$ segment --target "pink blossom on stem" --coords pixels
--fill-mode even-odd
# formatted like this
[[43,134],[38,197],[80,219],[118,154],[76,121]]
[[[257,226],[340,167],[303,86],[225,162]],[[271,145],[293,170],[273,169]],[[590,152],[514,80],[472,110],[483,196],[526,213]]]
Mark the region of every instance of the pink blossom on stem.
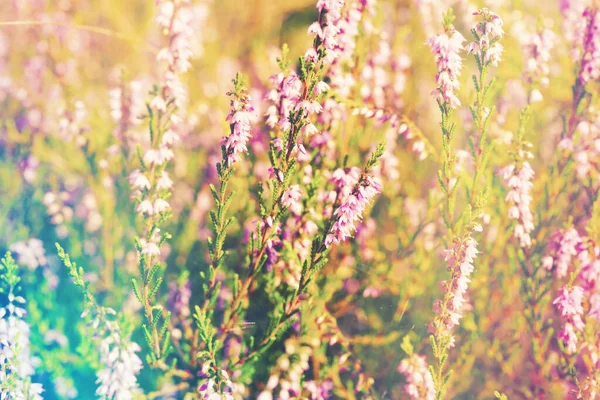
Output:
[[496,66],[500,60],[503,50],[503,46],[498,42],[504,35],[503,27],[503,22],[499,16],[483,7],[472,15],[482,15],[483,21],[479,22],[472,31],[476,40],[465,46],[468,53],[474,53],[482,64]]
[[[529,85],[538,84],[544,87],[548,87],[549,83],[549,77],[550,70],[549,63],[551,56],[550,52],[553,49],[556,35],[549,29],[545,28],[540,31],[529,35],[523,47],[523,51],[525,62],[525,73],[524,71],[525,80]],[[538,89],[532,89],[530,96],[530,102],[540,102],[543,98]]]
[[521,247],[531,247],[531,239],[530,234],[534,228],[533,218],[530,207],[531,200],[532,200],[530,192],[533,186],[532,180],[534,173],[528,161],[522,161],[520,168],[513,164],[506,167],[501,171],[504,182],[509,190],[506,199],[510,206],[508,213],[509,218],[517,221],[514,231],[514,235],[519,241]]
[[561,317],[566,321],[565,325],[558,335],[566,345],[568,353],[573,353],[576,351],[577,341],[577,336],[575,330],[580,331],[584,330],[584,324],[582,319],[583,309],[582,304],[584,292],[582,288],[578,286],[566,287],[562,288],[560,295],[555,299],[553,303],[558,309],[561,314]]
[[583,37],[583,53],[579,75],[579,80],[585,85],[590,81],[600,79],[600,16],[598,8],[590,7],[592,8],[587,8],[583,14],[586,24]]
[[281,200],[282,206],[288,208],[292,214],[297,215],[301,213],[302,209],[302,205],[300,200],[302,199],[302,191],[299,185],[291,185],[283,194]]
[[432,93],[439,103],[447,103],[450,108],[457,108],[461,104],[454,91],[459,89],[459,83],[458,79],[460,75],[462,67],[462,59],[459,53],[463,48],[463,43],[466,39],[460,33],[450,26],[445,33],[428,38],[427,42],[434,56],[437,65],[438,71],[436,75],[436,82],[438,86]]
[[251,104],[251,97],[247,94],[247,90],[244,88],[237,92],[229,92],[228,95],[232,96],[231,103],[231,108],[227,118],[230,125],[231,132],[229,136],[223,138],[222,145],[225,146],[225,152],[227,156],[228,165],[232,165],[241,160],[240,153],[248,153],[247,144],[251,136],[251,124],[255,119],[254,109]]
[[462,315],[462,310],[465,304],[465,295],[470,281],[469,277],[472,273],[474,269],[473,263],[478,253],[476,240],[469,235],[463,240],[457,241],[451,249],[446,250],[445,260],[447,263],[447,268],[452,274],[451,282],[441,282],[445,293],[444,300],[436,303],[434,310],[438,315],[441,326],[434,328],[444,332],[448,332],[457,325]]
[[550,254],[543,259],[543,266],[549,270],[555,269],[556,277],[561,278],[567,276],[568,271],[573,259],[577,254],[577,245],[581,242],[581,238],[578,232],[573,228],[556,231],[549,245],[549,250]]
[[562,33],[567,42],[572,46],[571,53],[573,58],[578,59],[581,55],[579,45],[581,41],[586,24],[585,20],[582,16],[586,6],[587,0],[560,0],[560,10],[563,17],[562,29]]
[[405,376],[404,392],[410,399],[429,400],[435,399],[435,389],[433,380],[429,371],[427,362],[425,357],[417,354],[413,354],[408,358],[403,359],[398,366],[397,371]]
[[358,184],[354,188],[352,192],[341,204],[334,212],[335,220],[325,239],[325,244],[328,248],[332,244],[339,244],[352,235],[355,229],[355,222],[361,219],[365,208],[376,195],[381,192],[382,188],[381,183],[378,178],[367,175],[362,177]]

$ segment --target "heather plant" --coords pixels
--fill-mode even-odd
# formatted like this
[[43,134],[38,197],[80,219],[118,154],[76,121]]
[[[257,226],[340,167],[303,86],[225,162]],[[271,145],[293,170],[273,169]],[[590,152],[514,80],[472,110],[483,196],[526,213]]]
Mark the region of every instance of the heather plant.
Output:
[[600,399],[600,218],[599,5],[594,1],[535,1],[303,0],[244,3],[238,0],[6,0],[0,10],[0,250],[5,255],[0,264],[0,399],[494,399]]

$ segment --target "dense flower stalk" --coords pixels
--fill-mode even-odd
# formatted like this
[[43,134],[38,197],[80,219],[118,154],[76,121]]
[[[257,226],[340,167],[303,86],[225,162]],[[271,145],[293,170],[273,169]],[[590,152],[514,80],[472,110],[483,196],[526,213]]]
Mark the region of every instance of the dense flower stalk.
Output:
[[580,50],[580,44],[586,24],[586,20],[582,17],[587,3],[590,3],[586,0],[559,0],[560,10],[563,17],[562,30],[564,36],[571,48],[571,54],[573,58],[579,58],[581,53]]
[[514,235],[519,241],[521,247],[530,247],[532,242],[530,235],[534,228],[533,217],[531,211],[530,204],[532,199],[530,192],[533,185],[531,181],[535,174],[528,161],[523,161],[519,169],[514,163],[504,168],[502,173],[505,185],[510,189],[506,196],[506,200],[510,205],[508,212],[509,218],[517,221],[514,231]]
[[31,383],[31,377],[34,373],[33,360],[30,353],[30,326],[25,320],[26,311],[23,307],[26,301],[22,296],[15,295],[17,285],[20,281],[18,273],[18,268],[10,253],[7,253],[0,266],[0,282],[4,283],[7,299],[6,307],[0,307],[0,399],[16,399],[39,400],[43,399],[42,395],[43,389],[40,383]]
[[429,371],[427,362],[425,357],[415,353],[408,358],[403,359],[398,366],[397,371],[405,376],[405,383],[403,389],[408,398],[418,400],[434,400],[436,394],[434,384],[431,375]]
[[583,331],[584,325],[582,318],[583,310],[582,304],[584,292],[582,287],[577,286],[571,287],[563,287],[559,296],[555,299],[553,303],[558,309],[565,322],[565,324],[559,334],[560,339],[564,342],[567,348],[567,352],[574,353],[577,348],[577,337],[575,331]]
[[[442,282],[441,284],[445,294],[443,299],[436,302],[434,309],[437,315],[432,327],[435,334],[440,337],[447,336],[451,336],[450,331],[458,324],[463,312],[463,308],[466,300],[465,296],[468,286],[471,281],[469,277],[472,273],[474,269],[473,263],[478,253],[476,240],[468,234],[464,239],[456,242],[452,248],[446,250],[445,260],[447,264],[448,271],[451,272],[451,280]],[[474,231],[480,231],[482,226],[476,225]],[[454,341],[452,337],[451,342]]]
[[530,88],[529,102],[538,102],[544,100],[541,92],[536,88],[531,87],[534,85],[539,85],[543,88],[549,87],[549,81],[551,52],[555,43],[555,35],[553,31],[546,28],[527,36],[526,42],[523,46],[523,52],[525,60],[525,67],[524,78],[526,83]]
[[103,398],[119,400],[128,400],[134,398],[134,392],[138,390],[137,380],[136,376],[142,368],[142,362],[136,353],[142,350],[140,346],[133,342],[129,342],[122,339],[121,334],[117,326],[112,321],[109,323],[108,334],[99,344],[100,362],[104,364],[104,368],[98,372],[98,380],[99,386],[96,393]]
[[473,15],[478,15],[482,17],[483,21],[479,22],[472,31],[475,40],[469,43],[466,47],[467,52],[475,54],[478,63],[497,66],[503,51],[503,46],[498,42],[504,35],[502,19],[496,14],[485,8],[477,11]]
[[248,152],[247,144],[251,136],[251,125],[256,119],[254,113],[254,109],[251,104],[252,100],[246,89],[241,89],[236,92],[229,92],[228,95],[231,96],[231,107],[227,119],[230,125],[231,132],[229,136],[223,138],[222,143],[227,159],[227,165],[230,166],[241,160],[240,154]]
[[139,390],[136,376],[142,368],[142,362],[137,353],[142,350],[139,345],[131,341],[122,331],[117,321],[114,320],[115,311],[111,308],[100,306],[89,289],[89,282],[85,281],[83,269],[71,261],[70,257],[60,245],[56,244],[58,255],[66,266],[75,285],[82,291],[86,308],[82,314],[82,318],[89,317],[94,334],[94,338],[97,343],[102,367],[97,373],[97,381],[99,385],[95,393],[104,399],[127,400],[132,399]]
[[[167,233],[161,233],[159,225],[171,216],[171,207],[168,201],[173,183],[166,169],[168,162],[174,158],[172,147],[180,138],[176,131],[183,118],[177,112],[185,103],[186,91],[179,77],[191,67],[190,59],[192,55],[190,46],[191,34],[190,24],[192,17],[189,0],[159,0],[157,4],[157,14],[155,20],[162,33],[166,38],[167,46],[160,50],[157,56],[157,61],[164,64],[164,71],[152,99],[147,106],[150,142],[140,160],[141,168],[130,175],[130,181],[137,206],[136,211],[144,218],[144,235],[136,241],[142,273],[140,285],[134,280],[134,293],[142,305],[147,321],[151,327],[151,332],[147,333],[148,343],[152,350],[153,363],[158,364],[164,354],[167,345],[161,342],[168,341],[163,328],[160,334],[157,326],[163,312],[156,314],[153,310],[153,300],[163,279],[156,276],[162,243],[171,236]],[[168,314],[164,318],[165,327],[170,318]]]
[[463,48],[463,44],[466,40],[461,33],[454,29],[453,25],[447,25],[445,33],[429,38],[427,42],[433,53],[437,66],[438,71],[435,78],[438,88],[431,93],[440,104],[447,103],[451,109],[455,109],[461,105],[460,101],[454,92],[460,88],[459,79],[462,67],[462,59],[459,53]]
[[533,145],[523,139],[528,114],[527,109],[521,113],[520,126],[516,137],[514,141],[515,147],[513,152],[513,158],[512,163],[502,169],[500,173],[508,190],[505,199],[509,204],[508,217],[516,222],[514,230],[514,235],[519,241],[520,246],[526,248],[531,246],[532,242],[530,234],[534,229],[533,216],[531,210],[531,204],[532,198],[530,193],[533,187],[534,172],[528,160],[532,159],[533,155],[530,150]]
[[577,247],[581,242],[581,237],[575,228],[571,228],[566,230],[560,230],[554,233],[549,245],[549,253],[543,260],[544,267],[548,270],[554,269],[557,278],[562,278],[566,277],[572,261],[577,254]]
[[382,188],[380,180],[373,176],[367,174],[363,174],[358,181],[351,192],[334,212],[335,221],[331,227],[325,239],[325,245],[329,246],[333,244],[338,244],[351,237],[356,228],[355,223],[362,219],[362,215],[366,207],[377,194],[381,192]]
[[599,10],[594,7],[587,8],[583,14],[586,24],[583,37],[583,54],[579,74],[579,78],[583,85],[587,84],[590,81],[600,79],[600,17]]

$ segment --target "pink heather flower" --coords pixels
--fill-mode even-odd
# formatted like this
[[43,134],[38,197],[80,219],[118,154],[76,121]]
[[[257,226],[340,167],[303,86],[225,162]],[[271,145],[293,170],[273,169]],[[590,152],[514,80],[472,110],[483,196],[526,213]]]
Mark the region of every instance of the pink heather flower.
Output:
[[155,214],[159,214],[166,211],[171,208],[167,201],[161,198],[158,198],[154,201],[153,210]]
[[142,239],[141,241],[142,249],[141,254],[143,255],[147,255],[148,257],[159,256],[160,254],[160,250],[157,244],[153,242],[148,242]]
[[577,348],[577,336],[574,329],[573,325],[570,323],[566,323],[564,327],[559,334],[559,339],[561,339],[566,346],[567,350],[567,353],[572,354],[576,352]]
[[465,294],[466,294],[470,281],[469,277],[474,270],[474,261],[478,253],[476,240],[469,235],[466,239],[456,242],[453,248],[446,250],[445,260],[447,263],[447,268],[452,274],[452,278],[450,282],[441,282],[445,293],[444,301],[438,300],[434,306],[434,311],[438,316],[441,326],[432,325],[434,329],[441,329],[441,332],[434,332],[437,334],[448,332],[458,324],[466,304]]
[[180,140],[179,135],[178,135],[171,129],[167,129],[163,134],[161,141],[161,144],[166,147],[171,146]]
[[425,357],[417,354],[412,354],[409,358],[403,359],[398,366],[397,371],[405,376],[404,392],[410,399],[427,400],[434,400],[436,394],[433,380],[429,371],[427,362]]
[[589,317],[593,318],[599,321],[600,321],[600,293],[595,293],[590,296],[590,306]]
[[281,201],[282,205],[287,208],[295,215],[299,215],[302,210],[302,205],[300,201],[302,198],[302,191],[299,185],[292,185],[283,193]]
[[136,211],[140,214],[153,215],[154,211],[153,205],[148,199],[141,201],[136,208]]
[[571,354],[576,351],[577,341],[577,336],[575,330],[582,331],[585,326],[582,320],[583,309],[582,304],[584,292],[582,287],[577,286],[569,288],[565,287],[562,288],[561,293],[553,302],[557,307],[565,321],[565,325],[559,334],[559,338],[564,342],[567,348],[567,352]]
[[479,15],[483,16],[483,21],[479,22],[474,30],[480,39],[470,43],[465,47],[468,53],[474,53],[484,64],[489,65],[496,66],[500,60],[503,50],[503,46],[497,42],[504,36],[503,23],[499,16],[483,7],[472,15]]
[[157,96],[152,99],[150,103],[150,107],[155,110],[163,112],[166,110],[166,105],[165,101],[162,97],[158,96]]
[[134,189],[143,190],[145,189],[148,190],[150,189],[151,185],[148,179],[140,170],[136,170],[131,174],[129,179],[131,184]]
[[352,192],[341,204],[338,209],[335,210],[334,215],[336,216],[335,221],[325,239],[325,244],[328,248],[332,244],[339,244],[352,235],[355,229],[355,222],[361,219],[364,211],[366,207],[375,196],[376,194],[380,193],[382,188],[381,183],[378,178],[370,176],[366,176],[362,181],[357,184]]
[[553,304],[557,306],[563,317],[571,317],[583,314],[583,310],[582,303],[584,292],[582,287],[576,286],[570,288],[565,287],[561,289],[561,294],[554,300]]
[[[589,248],[583,248],[583,242],[580,246],[578,258],[581,268],[579,276],[586,291],[592,293],[590,296],[590,303],[600,311],[599,306],[600,308],[600,246],[595,245],[590,239],[589,241]],[[595,317],[598,318],[600,314]]]
[[227,93],[232,96],[231,103],[231,109],[227,119],[231,128],[231,132],[229,136],[223,138],[222,145],[224,145],[228,164],[231,165],[241,160],[240,154],[248,152],[247,144],[251,136],[251,123],[255,120],[254,109],[251,105],[251,97],[246,93],[246,89],[242,89],[242,93],[238,94],[231,92]]
[[284,177],[283,172],[280,170],[276,170],[272,167],[270,167],[268,171],[269,173],[269,177],[270,179],[277,178],[277,179],[279,182],[283,183]]
[[590,81],[600,79],[600,15],[597,8],[591,7],[586,9],[583,15],[586,21],[586,25],[583,38],[583,56],[579,73],[579,78],[584,85]]
[[352,167],[345,169],[339,168],[334,171],[330,180],[341,192],[343,196],[348,195],[358,181],[360,177],[361,171],[358,167]]
[[571,56],[575,59],[579,59],[581,53],[579,47],[586,25],[586,20],[582,16],[584,12],[586,4],[586,1],[578,0],[560,0],[560,9],[563,17],[563,21],[561,33],[572,47],[571,52]]
[[561,230],[557,231],[553,236],[549,245],[549,251],[551,255],[544,258],[543,265],[549,270],[556,266],[555,271],[558,278],[562,278],[566,276],[574,256],[577,256],[577,245],[581,242],[581,238],[578,232],[573,227],[565,231]]
[[166,171],[162,171],[160,178],[158,180],[157,185],[157,189],[160,190],[164,190],[172,188],[173,182]]
[[[523,47],[524,59],[526,60],[525,79],[529,84],[537,83],[544,87],[549,86],[549,80],[548,76],[550,71],[549,62],[551,57],[550,52],[553,49],[556,35],[549,29],[545,28],[540,31],[533,34],[529,35]],[[541,93],[535,89],[532,94],[531,102],[537,102],[542,100]]]
[[498,66],[504,48],[498,42],[504,34],[502,27],[502,21],[498,15],[484,8],[474,13],[473,15],[483,15],[484,20],[475,26],[475,31],[479,37],[479,41],[474,41],[468,44],[466,49],[469,54],[473,53],[486,65]]
[[315,93],[317,96],[323,93],[328,91],[330,88],[328,84],[322,81],[319,81],[316,85],[314,91],[315,89]]
[[459,53],[463,48],[463,43],[466,39],[458,32],[452,26],[446,33],[431,37],[426,41],[431,49],[437,65],[438,71],[436,75],[436,82],[438,86],[432,93],[440,103],[447,103],[450,108],[457,108],[461,104],[454,91],[459,89],[459,83],[458,79],[462,68],[462,60]]
[[304,125],[301,130],[304,135],[308,137],[313,135],[314,134],[318,133],[318,129],[316,127],[313,123],[308,123]]
[[303,100],[298,104],[298,108],[305,110],[308,114],[317,114],[321,112],[322,111],[322,107],[319,102],[312,100]]
[[157,0],[158,12],[155,18],[156,23],[162,28],[163,34],[169,37],[168,43],[168,47],[162,49],[157,56],[157,61],[165,61],[168,65],[169,70],[178,73],[182,73],[187,71],[191,65],[189,61],[192,55],[190,44],[192,34],[190,25],[192,18],[191,10],[187,7],[188,1],[184,2],[171,0]]
[[534,230],[533,217],[530,209],[531,197],[530,192],[533,186],[531,181],[534,175],[534,173],[528,161],[523,161],[520,170],[517,170],[516,166],[512,164],[502,170],[502,174],[505,184],[509,189],[506,199],[511,205],[508,212],[509,218],[517,221],[514,231],[514,236],[519,240],[521,247],[531,247],[531,240],[530,233]]
[[143,160],[145,164],[150,165],[155,164],[159,165],[163,164],[160,161],[162,160],[160,156],[160,152],[158,150],[154,149],[150,149],[143,155]]

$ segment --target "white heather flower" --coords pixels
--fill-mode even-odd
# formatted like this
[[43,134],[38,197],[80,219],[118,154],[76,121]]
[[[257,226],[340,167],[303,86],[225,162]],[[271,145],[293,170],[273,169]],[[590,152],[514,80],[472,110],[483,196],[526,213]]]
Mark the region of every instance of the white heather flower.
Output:
[[131,186],[135,189],[143,190],[144,189],[148,190],[152,187],[147,177],[142,173],[138,170],[136,170],[132,173],[131,173],[129,178]]
[[168,174],[166,171],[162,171],[161,177],[159,179],[157,185],[157,189],[160,190],[170,189],[172,187],[173,183]]
[[164,212],[170,209],[170,207],[169,203],[165,200],[161,198],[157,198],[154,202],[153,209],[154,213],[157,214]]
[[136,208],[136,211],[141,214],[153,215],[154,211],[154,208],[152,204],[149,200],[142,200],[144,201],[140,202]]
[[27,266],[29,269],[33,270],[43,265],[47,264],[47,260],[45,256],[45,252],[42,241],[36,238],[35,238],[17,242],[10,246],[10,250],[15,254],[18,263]]
[[142,248],[141,254],[144,255],[151,257],[160,255],[160,250],[157,244],[153,242],[148,242],[143,239],[139,242],[141,242]]
[[[24,319],[26,312],[22,307],[26,301],[22,296],[14,296],[11,289],[8,295],[8,305],[4,308],[0,308],[0,399],[17,399],[40,400],[44,398],[40,395],[43,391],[41,384],[31,382],[31,377],[34,373],[34,361],[30,354],[30,342],[29,338],[30,328],[28,324]],[[2,384],[7,381],[9,375],[13,384],[7,387]]]
[[99,385],[96,394],[104,398],[119,400],[128,400],[133,398],[133,394],[138,391],[138,386],[136,376],[142,368],[142,362],[136,353],[142,350],[136,343],[126,341],[121,338],[118,328],[110,321],[108,325],[112,325],[108,336],[104,338],[100,344],[100,361],[104,364],[104,368],[97,373],[97,382]]

